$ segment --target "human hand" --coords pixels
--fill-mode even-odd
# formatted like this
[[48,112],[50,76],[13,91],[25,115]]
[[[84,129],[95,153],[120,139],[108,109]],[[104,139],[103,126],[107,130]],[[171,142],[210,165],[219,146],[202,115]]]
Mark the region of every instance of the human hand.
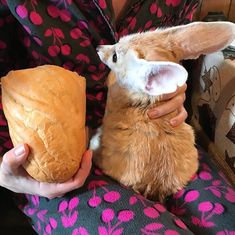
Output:
[[170,124],[173,126],[177,126],[184,122],[186,119],[188,115],[183,105],[186,97],[185,92],[187,88],[186,82],[183,86],[179,87],[178,88],[175,92],[167,94],[165,94],[161,97],[161,101],[166,101],[166,102],[160,105],[149,110],[148,114],[151,119],[159,118],[160,117],[175,111],[177,111],[177,112],[176,116],[170,119]]
[[14,192],[19,193],[23,193],[37,195],[49,198],[50,199],[61,196],[68,192],[80,187],[83,185],[90,171],[92,163],[92,150],[87,150],[83,155],[80,168],[75,175],[71,179],[66,182],[62,183],[51,183],[39,182],[30,177],[23,167],[22,164],[26,161],[29,151],[27,144],[23,144],[16,147],[7,152],[3,157],[0,167],[0,185]]

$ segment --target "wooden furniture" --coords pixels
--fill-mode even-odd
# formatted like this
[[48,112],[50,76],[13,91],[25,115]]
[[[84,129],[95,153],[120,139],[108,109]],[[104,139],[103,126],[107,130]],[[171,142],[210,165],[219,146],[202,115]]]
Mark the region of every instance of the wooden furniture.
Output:
[[235,0],[200,0],[200,3],[194,18],[196,20],[202,20],[208,13],[209,12],[223,12],[223,13],[227,18],[230,21],[235,22]]

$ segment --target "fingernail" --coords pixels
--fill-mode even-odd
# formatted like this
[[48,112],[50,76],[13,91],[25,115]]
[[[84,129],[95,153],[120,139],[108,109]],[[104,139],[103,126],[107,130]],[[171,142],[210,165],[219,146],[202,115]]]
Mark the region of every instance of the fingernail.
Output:
[[89,149],[88,152],[89,156],[92,157],[93,151]]
[[25,148],[24,145],[21,145],[17,147],[16,148],[14,151],[15,155],[18,157],[20,157],[25,154],[26,150],[25,152]]
[[152,111],[149,111],[148,114],[150,118],[155,118],[159,117],[159,112],[156,110]]
[[170,120],[170,124],[173,126],[177,125],[176,124],[176,120]]

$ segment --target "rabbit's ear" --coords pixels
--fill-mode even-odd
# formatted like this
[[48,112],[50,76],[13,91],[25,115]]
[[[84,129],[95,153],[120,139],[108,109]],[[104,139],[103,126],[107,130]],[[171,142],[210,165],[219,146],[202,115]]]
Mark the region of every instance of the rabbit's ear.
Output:
[[215,52],[224,48],[230,44],[235,38],[235,24],[230,22],[223,22],[197,22],[182,26],[175,26],[177,27],[167,29],[162,31],[162,33],[166,33],[170,40],[170,45],[171,49],[176,55],[179,60],[186,59],[194,59],[198,57],[202,54],[206,54]]
[[157,62],[152,62],[146,61],[146,63],[148,63],[149,69],[151,66],[151,69],[147,70],[151,72],[146,73],[147,78],[145,79],[146,83],[145,88],[145,92],[149,94],[150,95],[156,96],[169,93],[176,91],[177,87],[181,86],[186,82],[188,74],[184,67],[176,63],[170,62],[161,61]]

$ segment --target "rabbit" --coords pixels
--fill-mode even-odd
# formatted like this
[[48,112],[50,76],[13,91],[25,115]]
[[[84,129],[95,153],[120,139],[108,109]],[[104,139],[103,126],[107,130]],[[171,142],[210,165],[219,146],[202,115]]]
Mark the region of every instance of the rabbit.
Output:
[[202,54],[208,54],[225,48],[235,37],[235,24],[228,22],[195,22],[187,25],[173,27],[124,36],[115,45],[102,45],[97,48],[99,57],[111,70],[108,81],[108,91],[106,108],[102,126],[91,141],[90,146],[94,151],[94,162],[104,173],[126,186],[130,186],[137,192],[149,199],[163,201],[170,195],[185,187],[198,170],[198,154],[195,144],[195,137],[193,129],[190,125],[183,123],[176,127],[172,127],[169,122],[170,117],[176,116],[174,112],[157,119],[150,119],[147,114],[148,110],[161,104],[161,96],[174,91],[186,82],[188,74],[180,62],[185,59],[196,59]]

